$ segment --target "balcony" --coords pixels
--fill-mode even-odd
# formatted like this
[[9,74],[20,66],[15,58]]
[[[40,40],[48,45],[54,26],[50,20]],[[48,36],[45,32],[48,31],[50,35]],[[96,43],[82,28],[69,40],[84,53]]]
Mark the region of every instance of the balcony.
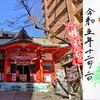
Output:
[[56,18],[61,12],[62,14],[62,12],[65,8],[67,12],[67,7],[64,1],[63,3],[62,1],[61,5],[58,6],[56,10]]
[[57,1],[55,0],[48,0],[47,2],[47,6],[48,10],[49,8],[52,4],[54,1]]
[[82,4],[78,4],[80,5],[73,11],[74,15],[80,11],[83,7],[83,3],[80,3]]
[[[57,21],[56,22],[51,28],[53,31],[57,31],[63,24],[64,22],[68,21],[68,15],[64,14],[66,15],[61,16],[61,18]],[[56,19],[55,18],[55,20],[56,20]]]

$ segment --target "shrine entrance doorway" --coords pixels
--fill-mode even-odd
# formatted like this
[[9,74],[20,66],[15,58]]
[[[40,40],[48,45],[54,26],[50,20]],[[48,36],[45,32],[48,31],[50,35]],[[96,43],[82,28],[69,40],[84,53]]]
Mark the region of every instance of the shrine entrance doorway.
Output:
[[11,80],[13,82],[31,82],[36,81],[36,72],[37,68],[35,63],[37,62],[33,61],[28,61],[20,60],[19,63],[16,59],[16,61],[12,61],[11,63],[9,73],[11,74],[8,76],[12,76],[8,78],[10,79],[8,80]]
[[19,82],[30,82],[30,66],[28,65],[17,65],[16,68],[17,66],[16,71],[16,81]]

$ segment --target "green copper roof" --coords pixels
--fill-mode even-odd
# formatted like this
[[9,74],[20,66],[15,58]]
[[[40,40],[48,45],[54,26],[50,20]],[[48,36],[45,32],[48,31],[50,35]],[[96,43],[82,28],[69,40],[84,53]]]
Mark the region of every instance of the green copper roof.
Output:
[[48,39],[44,37],[45,38],[41,37],[43,38],[39,37],[35,37],[34,39],[33,37],[33,41],[34,43],[46,46],[53,46],[64,47],[69,45],[67,44],[55,44],[53,43]]

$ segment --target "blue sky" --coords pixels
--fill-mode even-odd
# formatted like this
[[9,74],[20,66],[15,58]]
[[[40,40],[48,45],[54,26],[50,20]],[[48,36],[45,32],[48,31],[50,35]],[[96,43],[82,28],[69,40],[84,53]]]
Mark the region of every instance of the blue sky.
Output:
[[[13,28],[8,26],[4,24],[1,24],[5,22],[7,23],[7,21],[14,21],[20,16],[26,13],[27,12],[23,9],[17,9],[18,7],[17,8],[18,5],[16,1],[18,0],[1,0],[0,3],[0,29],[2,29],[6,31],[20,32],[19,31],[21,30],[19,29]],[[32,5],[33,5],[33,8],[31,12],[32,15],[41,19],[42,17],[42,11],[41,4],[41,0],[30,0]],[[34,29],[34,27],[30,27],[32,28],[25,28],[29,35],[32,36],[44,36],[44,33],[42,31]],[[20,27],[20,25],[23,26],[22,22],[21,24],[21,20],[17,22]]]

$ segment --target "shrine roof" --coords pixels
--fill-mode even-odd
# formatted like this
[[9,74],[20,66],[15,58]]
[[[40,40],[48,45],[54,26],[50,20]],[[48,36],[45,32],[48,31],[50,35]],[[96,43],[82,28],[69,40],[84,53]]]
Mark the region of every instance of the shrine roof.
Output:
[[[46,46],[56,46],[60,47],[69,46],[66,44],[55,44],[51,42],[49,41],[51,40],[49,40],[44,37],[36,37],[32,38],[32,40],[30,42],[41,45]],[[17,42],[12,40],[14,39],[0,39],[0,44],[1,46],[4,45],[11,43]],[[20,41],[19,40],[19,42],[20,42]]]
[[21,42],[31,42],[31,43],[40,45],[45,46],[52,46],[61,47],[65,47],[69,45],[65,44],[55,44],[50,41],[50,40],[45,37],[37,37],[31,38],[33,37],[28,36],[27,32],[23,29],[18,33],[14,33],[16,34],[12,37],[10,37],[6,38],[8,37],[1,38],[0,36],[0,46],[6,45],[9,44],[14,43],[18,42],[16,43]]
[[56,46],[60,47],[69,46],[66,44],[57,44],[53,43],[48,39],[45,37],[34,37],[33,40],[34,43],[39,44],[46,46]]
[[[39,51],[39,50],[43,52],[52,53],[53,53],[55,61],[57,62],[60,58],[64,56],[67,52],[71,50],[71,47],[67,44],[55,44],[50,41],[47,37],[33,37],[33,38],[29,36],[25,30],[23,28],[20,32],[15,34],[14,37],[6,37],[9,35],[5,34],[4,33],[4,37],[0,37],[0,49],[2,49],[7,48],[8,50],[8,51],[12,48],[20,46],[20,44],[19,46],[20,43],[22,47],[27,48],[31,46],[34,46],[32,47],[36,49],[35,50]],[[28,44],[29,42],[29,45],[27,46],[21,44],[24,44]]]
[[0,39],[0,45],[4,45],[11,41],[13,39]]

